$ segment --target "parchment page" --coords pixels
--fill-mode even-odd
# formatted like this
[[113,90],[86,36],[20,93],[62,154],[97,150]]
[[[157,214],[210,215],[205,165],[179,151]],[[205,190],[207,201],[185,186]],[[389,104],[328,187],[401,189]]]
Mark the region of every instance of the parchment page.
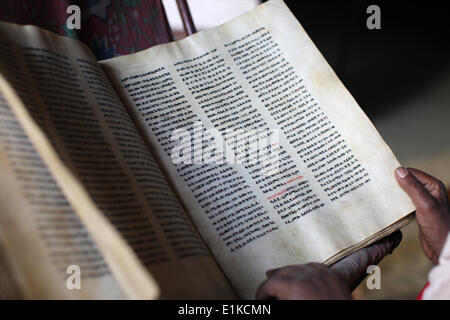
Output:
[[93,56],[81,42],[52,34],[34,27],[1,23],[0,28],[0,70],[10,82],[20,97],[33,119],[45,133],[61,160],[80,181],[96,205],[131,247],[141,262],[157,281],[161,291],[160,298],[232,298],[234,294],[229,283],[187,217],[182,207],[138,132],[107,78]]
[[193,221],[241,296],[252,298],[267,269],[295,263],[314,261],[330,261],[398,227],[397,223],[414,209],[406,194],[398,187],[394,177],[394,170],[399,164],[376,130],[328,65],[300,25],[282,1],[270,1],[218,28],[200,32],[180,41],[151,48],[142,52],[101,62],[120,95],[177,191]]
[[[8,279],[3,288],[5,297],[37,299],[93,299],[156,298],[158,294],[158,287],[139,262],[133,252],[93,204],[79,184],[56,157],[55,153],[41,131],[36,126],[15,94],[4,78],[0,76],[0,184],[1,188],[0,205],[0,233],[2,272]],[[77,280],[72,276],[75,267]]]

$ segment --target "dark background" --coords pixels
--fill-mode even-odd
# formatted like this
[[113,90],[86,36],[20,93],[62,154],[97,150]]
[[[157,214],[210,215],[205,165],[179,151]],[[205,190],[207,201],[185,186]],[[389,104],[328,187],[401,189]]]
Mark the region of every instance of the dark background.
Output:
[[[408,99],[414,99],[417,94],[431,86],[444,74],[450,71],[449,48],[450,25],[449,20],[450,13],[444,2],[434,1],[423,1],[419,2],[398,0],[384,1],[326,1],[320,0],[312,1],[284,0],[333,69],[371,119],[401,105]],[[377,4],[381,10],[381,30],[369,30],[366,26],[366,20],[371,15],[366,13],[367,6]]]

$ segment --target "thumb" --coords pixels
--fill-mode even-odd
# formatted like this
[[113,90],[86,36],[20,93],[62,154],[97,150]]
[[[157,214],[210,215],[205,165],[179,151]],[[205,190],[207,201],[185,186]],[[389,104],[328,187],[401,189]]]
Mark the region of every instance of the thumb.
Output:
[[338,273],[345,282],[352,290],[355,289],[367,274],[367,268],[371,265],[377,265],[385,256],[389,254],[398,246],[402,239],[402,234],[399,230],[371,245],[355,252],[342,259],[330,266],[331,269]]
[[395,175],[396,179],[399,185],[408,195],[411,199],[417,210],[428,210],[434,206],[435,204],[434,198],[433,198],[423,185],[409,170],[402,167],[396,168]]

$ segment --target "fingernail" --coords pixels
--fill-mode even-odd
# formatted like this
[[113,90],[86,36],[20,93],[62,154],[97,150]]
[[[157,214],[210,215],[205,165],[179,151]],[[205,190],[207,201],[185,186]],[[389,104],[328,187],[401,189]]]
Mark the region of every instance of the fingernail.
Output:
[[392,251],[397,248],[401,242],[403,237],[401,231],[396,231],[393,235],[393,245],[390,252],[390,253],[394,252]]
[[405,168],[401,167],[400,167],[396,169],[396,172],[399,177],[402,178],[407,177],[405,176],[409,173],[408,172]]
[[266,271],[266,276],[269,276],[279,268],[273,268],[275,269],[270,269]]

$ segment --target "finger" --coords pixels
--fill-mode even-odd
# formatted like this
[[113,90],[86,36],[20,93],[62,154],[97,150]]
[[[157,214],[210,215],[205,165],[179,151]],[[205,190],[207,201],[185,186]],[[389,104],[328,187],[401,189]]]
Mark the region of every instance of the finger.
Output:
[[429,210],[436,205],[435,200],[425,188],[419,180],[405,168],[400,167],[395,170],[395,176],[400,187],[408,194],[411,199],[417,210],[421,211],[424,210],[425,212]]
[[395,248],[399,245],[402,239],[402,233],[399,229],[391,234],[380,240],[365,248],[369,253],[369,264],[377,264],[387,255],[392,253]]
[[342,259],[330,266],[332,270],[336,271],[345,282],[352,290],[357,287],[367,274],[366,271],[369,266],[378,264],[385,256],[391,253],[398,246],[402,239],[402,235],[400,231],[397,231],[381,240],[365,248],[359,250]]
[[330,268],[335,269],[343,270],[343,267],[347,267],[347,262],[352,258],[358,258],[359,269],[366,269],[366,267],[370,265],[379,263],[383,257],[391,253],[398,246],[402,239],[402,235],[401,231],[396,231],[390,235],[374,243],[351,254],[335,263]]
[[266,271],[266,275],[267,277],[271,277],[273,274],[277,272],[278,269],[279,271],[279,268],[273,268],[275,269],[270,269]]
[[269,279],[267,280],[265,280],[258,288],[255,297],[256,300],[267,300],[271,298],[273,298],[272,293],[268,284]]
[[440,180],[420,170],[412,168],[408,168],[408,170],[423,186],[426,190],[442,204],[448,204],[448,198],[445,186]]
[[278,278],[271,278],[266,280],[261,284],[257,290],[255,298],[257,300],[279,299],[280,298],[280,294],[283,290],[286,285],[286,282],[280,278],[276,277]]

